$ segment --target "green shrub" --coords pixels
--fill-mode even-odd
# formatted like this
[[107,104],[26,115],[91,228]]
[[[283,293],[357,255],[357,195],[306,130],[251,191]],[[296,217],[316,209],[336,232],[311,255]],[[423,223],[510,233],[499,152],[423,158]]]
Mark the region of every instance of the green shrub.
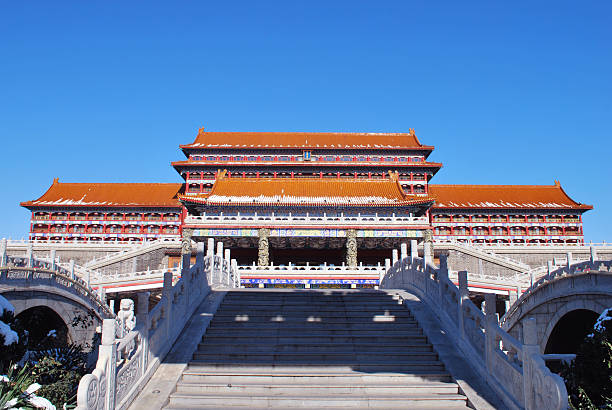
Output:
[[564,366],[561,374],[565,381],[569,396],[571,408],[588,409],[612,409],[612,317],[605,319],[612,314],[612,307],[603,312],[595,326],[594,332],[587,336],[579,348],[574,361],[569,365]]

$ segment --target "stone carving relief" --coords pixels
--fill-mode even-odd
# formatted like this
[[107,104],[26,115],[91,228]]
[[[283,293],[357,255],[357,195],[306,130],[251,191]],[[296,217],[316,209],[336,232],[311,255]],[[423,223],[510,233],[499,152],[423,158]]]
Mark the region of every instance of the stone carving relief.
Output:
[[191,245],[191,240],[193,233],[193,229],[189,228],[184,228],[182,232],[181,245],[181,253],[184,254],[191,253],[192,248]]
[[265,228],[261,228],[258,232],[259,239],[258,250],[258,266],[269,266],[269,237],[270,233],[269,229]]
[[356,230],[350,228],[347,232],[347,265],[350,267],[357,267],[357,247]]

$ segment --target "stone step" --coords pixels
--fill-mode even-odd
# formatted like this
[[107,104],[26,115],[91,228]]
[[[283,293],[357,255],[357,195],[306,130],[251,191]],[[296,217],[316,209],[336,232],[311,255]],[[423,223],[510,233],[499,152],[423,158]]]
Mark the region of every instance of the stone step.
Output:
[[203,338],[203,342],[207,343],[211,342],[216,344],[223,343],[229,344],[238,342],[244,344],[246,340],[256,343],[269,343],[290,344],[302,342],[307,343],[334,343],[339,344],[343,343],[347,344],[354,343],[404,343],[408,344],[413,343],[427,343],[427,337],[419,333],[411,333],[408,335],[399,336],[387,335],[354,335],[350,334],[340,335],[325,335],[321,336],[303,335],[287,335],[283,336],[273,335],[248,335],[244,336],[221,333],[215,335],[207,331]]
[[199,393],[206,394],[243,394],[259,395],[268,394],[276,396],[287,395],[301,396],[306,395],[385,395],[397,396],[417,394],[458,394],[458,387],[456,383],[428,382],[409,384],[397,384],[373,383],[366,385],[343,385],[336,383],[327,384],[313,383],[289,383],[285,384],[271,383],[262,384],[256,383],[188,383],[181,381],[177,385],[176,393],[182,393],[195,394]]
[[[340,319],[363,320],[371,320],[377,318],[409,319],[416,320],[410,313],[401,311],[374,313],[362,311],[339,311],[336,310],[328,312],[320,313],[315,315],[307,314],[303,312],[283,312],[282,317],[286,320],[306,320],[310,318],[312,320],[316,319],[327,320]],[[220,311],[214,316],[214,320],[226,320],[257,321],[255,320],[265,321],[279,316],[279,312],[264,312],[254,311],[246,313],[233,313],[226,311]]]
[[378,362],[383,361],[391,361],[394,363],[408,363],[428,361],[434,361],[438,359],[437,354],[433,352],[381,351],[374,356],[369,352],[314,352],[310,351],[304,352],[246,352],[242,351],[226,352],[222,353],[197,350],[193,356],[193,360],[200,362],[207,361],[212,362],[230,360],[242,361],[244,363],[262,362],[281,363],[289,362],[324,363],[340,362],[343,363],[366,363],[372,361]]
[[275,321],[273,322],[264,322],[260,323],[252,322],[221,322],[219,323],[211,322],[209,329],[223,329],[229,331],[253,329],[257,329],[263,331],[278,329],[294,329],[303,332],[308,332],[312,330],[344,330],[348,331],[361,330],[385,331],[388,330],[419,330],[420,328],[416,322],[383,322],[355,323],[351,321],[329,323],[325,322],[293,322]]
[[299,308],[307,310],[313,309],[313,307],[322,308],[339,308],[350,309],[357,308],[370,309],[389,308],[400,307],[402,303],[382,302],[375,301],[367,302],[329,302],[319,303],[306,301],[302,302],[264,301],[253,302],[249,301],[233,301],[220,304],[220,309],[231,308],[251,308],[255,307],[263,309],[269,309],[273,308],[277,309],[292,308]]
[[385,408],[465,408],[467,402],[466,397],[458,394],[417,394],[396,396],[386,395],[370,395],[366,396],[356,395],[346,395],[345,397],[316,395],[317,396],[273,396],[263,395],[259,396],[247,394],[215,395],[209,395],[203,396],[198,394],[172,393],[167,408],[199,408],[225,406],[239,406],[252,408],[257,407],[280,408],[321,408],[350,407]]
[[362,313],[336,312],[336,314],[318,315],[290,314],[282,314],[275,313],[264,315],[255,315],[251,313],[247,314],[222,314],[216,315],[212,322],[253,322],[262,323],[281,320],[287,322],[325,322],[344,321],[349,320],[353,322],[364,323],[392,321],[407,321],[416,323],[416,319],[411,314],[382,314]]
[[[366,336],[379,336],[383,330],[361,329],[348,329],[344,328],[328,329],[309,329],[305,332],[303,327],[284,327],[276,329],[248,329],[221,327],[211,327],[206,332],[207,335],[220,336],[234,336],[251,337],[256,338],[262,336],[296,336],[301,334],[304,336],[344,336],[346,337],[355,335]],[[384,329],[385,336],[416,336],[422,334],[422,329],[418,328],[413,328],[409,330]],[[298,333],[303,331],[305,333]]]
[[238,362],[230,360],[223,362],[217,360],[213,361],[193,360],[188,364],[190,369],[198,371],[230,371],[238,369],[249,369],[250,372],[270,372],[274,370],[297,372],[302,372],[306,371],[315,372],[328,372],[335,373],[358,372],[433,372],[438,373],[445,370],[444,365],[438,361],[427,362],[427,361],[400,363],[373,361],[369,363],[337,362],[320,363],[280,362],[276,363],[264,362],[260,363],[256,362]]
[[433,347],[429,344],[424,343],[418,344],[390,344],[370,343],[354,344],[348,345],[344,343],[309,343],[301,340],[297,343],[286,343],[282,344],[272,343],[235,343],[231,344],[223,343],[200,343],[197,351],[202,352],[214,352],[218,353],[233,352],[244,352],[248,353],[259,352],[300,352],[304,351],[319,352],[338,352],[355,351],[373,354],[380,352],[406,351],[415,352],[429,352],[433,351]]
[[334,373],[329,371],[325,372],[292,371],[288,372],[281,368],[268,369],[264,372],[253,371],[249,368],[224,371],[219,370],[202,372],[193,367],[188,367],[183,373],[181,381],[187,383],[245,383],[249,382],[257,384],[296,384],[307,383],[314,384],[318,383],[327,385],[332,384],[349,385],[382,384],[396,384],[401,385],[436,382],[452,383],[452,377],[446,372],[437,372],[433,371],[425,372],[399,373],[387,372],[367,373],[347,372]]

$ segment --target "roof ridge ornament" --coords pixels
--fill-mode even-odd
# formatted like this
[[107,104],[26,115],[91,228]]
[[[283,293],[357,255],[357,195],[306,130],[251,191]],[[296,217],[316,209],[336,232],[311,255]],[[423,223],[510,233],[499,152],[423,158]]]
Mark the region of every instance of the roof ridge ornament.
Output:
[[415,135],[416,137],[415,129],[413,128],[409,128],[409,135],[414,137]]

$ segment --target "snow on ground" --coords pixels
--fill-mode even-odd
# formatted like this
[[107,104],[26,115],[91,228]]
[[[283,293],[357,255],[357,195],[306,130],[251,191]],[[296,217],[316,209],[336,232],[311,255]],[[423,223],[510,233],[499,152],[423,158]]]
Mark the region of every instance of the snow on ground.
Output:
[[3,315],[5,311],[7,311],[11,313],[14,313],[14,308],[10,302],[7,299],[0,295],[0,316],[2,316]]
[[4,336],[4,346],[8,346],[14,343],[17,343],[19,339],[18,334],[14,331],[6,324],[4,322],[0,321],[0,335]]
[[[612,308],[608,308],[603,311],[597,320],[594,326],[595,331],[600,332],[604,332],[605,330],[605,326],[604,322],[611,321],[612,321]],[[610,323],[606,325],[610,326]]]

